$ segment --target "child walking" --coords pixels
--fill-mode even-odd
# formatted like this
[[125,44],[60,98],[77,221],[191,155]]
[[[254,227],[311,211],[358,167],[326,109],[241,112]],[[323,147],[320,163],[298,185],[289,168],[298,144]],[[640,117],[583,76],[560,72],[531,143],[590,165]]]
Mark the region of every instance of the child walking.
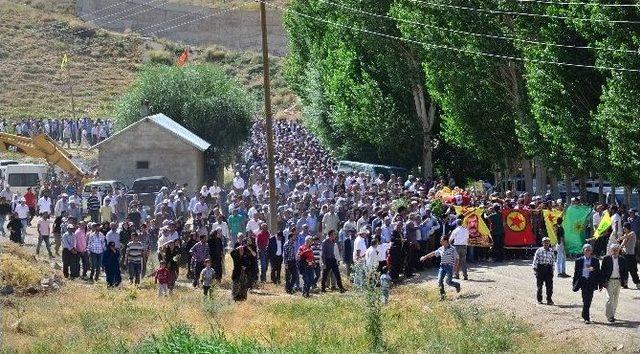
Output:
[[200,273],[199,278],[200,282],[202,286],[205,298],[207,297],[211,297],[210,291],[211,287],[214,277],[214,271],[211,265],[211,260],[206,258],[205,262],[205,266]]
[[440,239],[441,247],[434,251],[420,258],[420,261],[424,262],[428,259],[434,257],[440,257],[440,266],[438,276],[438,282],[440,290],[440,299],[444,301],[445,297],[444,282],[445,276],[447,285],[451,286],[456,288],[456,292],[460,292],[461,288],[460,284],[452,280],[453,269],[456,267],[459,261],[457,251],[450,245],[448,237],[445,236]]
[[158,297],[167,296],[169,290],[168,287],[170,281],[171,275],[169,270],[166,266],[166,261],[160,261],[160,266],[155,272],[155,282],[158,287]]

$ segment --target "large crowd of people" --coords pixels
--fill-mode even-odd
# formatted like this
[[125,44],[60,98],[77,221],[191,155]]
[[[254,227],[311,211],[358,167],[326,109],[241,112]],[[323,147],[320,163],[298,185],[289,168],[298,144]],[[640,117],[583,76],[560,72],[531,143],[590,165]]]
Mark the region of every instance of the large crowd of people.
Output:
[[[538,196],[508,192],[502,194],[456,189],[447,182],[408,176],[374,176],[359,172],[337,172],[331,156],[318,140],[296,122],[278,121],[275,125],[277,210],[270,211],[264,126],[255,122],[251,135],[235,161],[233,182],[227,187],[212,183],[191,192],[177,185],[172,188],[163,187],[151,208],[144,208],[136,197],[130,198],[121,191],[110,191],[103,195],[96,189],[83,202],[78,184],[46,181],[37,193],[30,191],[25,196],[16,196],[6,187],[0,194],[0,220],[10,232],[12,241],[23,243],[27,225],[34,224],[38,235],[37,254],[44,243],[50,258],[61,255],[64,277],[95,282],[104,274],[108,287],[119,287],[124,273],[132,284],[138,284],[144,276],[153,276],[160,296],[170,295],[181,275],[208,296],[212,285],[229,272],[232,283],[232,296],[237,302],[246,299],[249,290],[269,281],[282,286],[287,293],[309,297],[316,293],[362,287],[366,274],[379,274],[379,281],[387,302],[389,285],[401,283],[427,267],[439,266],[438,279],[441,297],[445,299],[445,282],[460,293],[463,283],[452,278],[466,280],[474,274],[468,271],[467,264],[490,259],[498,263],[515,253],[505,253],[502,208],[531,210],[531,221],[538,246],[533,261],[538,291],[537,300],[542,303],[542,289],[546,286],[546,303],[553,304],[553,275],[566,276],[561,221],[555,225],[558,244],[552,247],[542,220],[542,209],[563,209],[563,202],[548,195]],[[617,296],[630,274],[636,286],[640,286],[636,268],[636,235],[640,230],[640,222],[635,211],[613,206],[609,211],[612,216],[612,226],[607,235],[584,246],[584,254],[575,260],[574,291],[581,291],[585,308],[582,319],[590,321],[589,309],[594,290],[606,287],[609,298],[606,314],[608,320],[614,322]],[[483,206],[485,213],[481,216],[491,232],[492,247],[469,245],[469,231],[455,209],[457,205]],[[439,191],[445,188],[459,191],[437,211],[433,210]],[[593,232],[598,226],[605,206],[595,206],[593,213]],[[599,262],[593,247],[602,248],[603,239],[605,257]],[[158,269],[147,269],[150,257],[157,257]],[[276,213],[277,225],[269,225],[271,211]],[[232,263],[226,262],[227,252]],[[580,203],[579,197],[570,203]]]
[[27,137],[31,137],[38,134],[43,133],[55,140],[68,147],[72,144],[79,146],[91,146],[109,137],[113,132],[113,122],[108,119],[99,119],[93,120],[87,117],[79,119],[25,119],[9,122],[5,119],[0,121],[0,132],[9,133]]

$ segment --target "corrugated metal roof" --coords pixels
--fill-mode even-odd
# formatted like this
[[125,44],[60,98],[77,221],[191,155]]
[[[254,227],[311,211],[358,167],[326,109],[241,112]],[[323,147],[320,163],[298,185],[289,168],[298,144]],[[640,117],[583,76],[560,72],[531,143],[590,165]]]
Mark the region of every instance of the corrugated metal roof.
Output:
[[133,123],[99,143],[91,147],[90,149],[95,149],[109,141],[114,137],[124,132],[134,126],[144,121],[150,121],[165,129],[201,151],[207,150],[210,146],[210,144],[201,138],[173,120],[164,114],[160,113],[155,115],[145,117]]
[[188,142],[195,147],[202,151],[207,150],[210,146],[210,144],[198,136],[165,115],[161,113],[155,115],[149,116],[145,118],[150,120],[162,127],[170,131],[179,137]]

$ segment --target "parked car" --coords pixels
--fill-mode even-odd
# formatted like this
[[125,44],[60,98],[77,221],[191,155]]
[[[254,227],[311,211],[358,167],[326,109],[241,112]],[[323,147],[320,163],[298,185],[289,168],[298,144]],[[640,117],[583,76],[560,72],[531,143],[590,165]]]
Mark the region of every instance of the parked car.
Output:
[[152,176],[148,177],[139,178],[134,181],[131,189],[128,193],[129,199],[133,198],[134,195],[138,195],[138,199],[143,206],[148,207],[152,210],[154,210],[155,205],[154,205],[157,194],[161,189],[163,187],[171,188],[173,184],[169,179],[163,176]]

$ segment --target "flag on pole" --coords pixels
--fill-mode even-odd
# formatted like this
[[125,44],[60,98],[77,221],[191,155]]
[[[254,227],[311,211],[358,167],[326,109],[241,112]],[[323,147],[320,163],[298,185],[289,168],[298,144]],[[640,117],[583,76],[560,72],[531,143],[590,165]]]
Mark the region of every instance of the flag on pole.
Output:
[[592,211],[591,207],[583,205],[571,205],[565,210],[565,214],[563,220],[563,226],[565,234],[565,248],[568,253],[578,254],[582,252],[582,246],[584,245],[586,237],[588,221]]
[[188,60],[189,52],[188,48],[185,48],[181,55],[179,57],[177,61],[177,65],[180,66],[185,66]]
[[557,210],[547,210],[543,210],[543,215],[545,223],[545,226],[547,233],[552,245],[555,245],[557,242],[557,237],[555,229],[555,225],[557,221],[557,218],[561,217],[563,211]]
[[611,223],[611,218],[608,211],[604,211],[601,220],[596,229],[594,232],[593,238],[596,239],[600,238],[602,236],[608,231],[611,226],[612,222]]
[[534,245],[536,241],[536,238],[532,230],[531,217],[531,213],[529,210],[521,209],[505,209],[502,211],[503,225],[505,225],[505,246],[525,246]]
[[61,69],[65,69],[68,65],[68,57],[66,53],[65,53],[61,60],[60,67]]

